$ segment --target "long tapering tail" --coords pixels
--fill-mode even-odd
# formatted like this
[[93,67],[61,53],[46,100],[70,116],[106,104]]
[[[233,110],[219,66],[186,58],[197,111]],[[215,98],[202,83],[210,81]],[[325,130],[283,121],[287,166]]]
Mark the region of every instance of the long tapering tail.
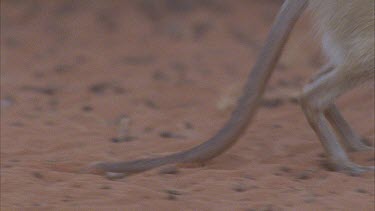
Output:
[[103,172],[114,172],[131,174],[147,170],[167,164],[176,163],[185,163],[196,162],[201,163],[211,159],[219,155],[230,148],[242,134],[251,121],[257,108],[261,97],[268,81],[280,56],[286,42],[293,27],[307,4],[307,0],[286,0],[278,14],[269,34],[265,45],[262,49],[245,85],[243,94],[240,98],[237,105],[230,118],[225,124],[212,138],[201,144],[184,151],[161,157],[123,162],[109,163],[98,163],[91,167],[96,171]]

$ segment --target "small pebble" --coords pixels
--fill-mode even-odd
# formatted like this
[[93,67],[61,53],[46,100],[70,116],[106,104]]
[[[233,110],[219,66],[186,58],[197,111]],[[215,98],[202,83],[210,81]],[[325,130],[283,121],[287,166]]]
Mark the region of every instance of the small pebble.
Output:
[[107,185],[103,185],[99,188],[102,189],[111,189],[111,186]]
[[162,174],[177,174],[179,171],[177,167],[175,166],[168,166],[170,167],[165,167],[160,170],[159,173]]
[[176,190],[172,190],[168,189],[170,190],[166,190],[164,191],[168,194],[167,197],[168,200],[175,200],[177,199],[177,195],[181,195],[182,194],[178,191]]
[[282,103],[284,103],[282,99],[278,98],[273,98],[275,99],[263,99],[261,103],[263,107],[270,108],[275,108],[280,106],[284,104]]
[[107,172],[106,174],[106,178],[112,180],[121,179],[125,177],[127,175],[123,173]]
[[357,188],[356,191],[356,192],[361,193],[368,193],[367,190],[361,188]]
[[35,178],[42,179],[45,177],[39,172],[33,172],[32,174]]
[[120,137],[115,137],[111,138],[111,142],[116,143],[127,142],[131,141],[135,139],[135,137],[129,136],[125,136],[127,137],[118,138]]
[[243,192],[247,190],[247,186],[246,188],[245,184],[241,183],[238,183],[233,186],[233,190],[237,192]]
[[166,192],[166,193],[174,195],[182,195],[179,191],[171,189],[168,189],[164,191]]
[[280,171],[287,173],[288,173],[292,170],[288,167],[286,166],[281,166],[280,169]]
[[168,131],[163,131],[159,133],[160,136],[164,138],[183,138],[183,136],[176,134],[173,133]]
[[304,180],[312,178],[311,177],[311,172],[309,171],[304,171],[300,173],[296,176],[296,179]]
[[93,107],[89,105],[85,105],[87,106],[83,106],[82,109],[84,111],[88,112],[93,110]]
[[193,125],[189,122],[185,122],[184,125],[186,129],[194,129]]

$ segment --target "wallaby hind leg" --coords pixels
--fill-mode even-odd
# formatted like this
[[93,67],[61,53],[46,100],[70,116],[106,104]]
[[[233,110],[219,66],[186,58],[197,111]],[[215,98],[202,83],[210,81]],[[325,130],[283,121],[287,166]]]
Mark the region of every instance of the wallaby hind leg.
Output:
[[[316,133],[320,140],[325,150],[328,155],[329,161],[333,169],[346,172],[353,174],[358,174],[375,168],[373,167],[366,167],[358,165],[350,161],[346,153],[339,143],[336,134],[333,129],[338,127],[331,127],[330,122],[327,120],[326,115],[327,111],[334,106],[334,99],[367,79],[361,74],[360,69],[355,72],[348,72],[351,70],[345,66],[340,68],[336,67],[333,71],[328,72],[306,86],[301,97],[301,105],[309,123]],[[339,122],[344,120],[340,118]],[[351,77],[347,77],[349,73]]]
[[[329,121],[336,131],[339,134],[343,144],[345,145],[348,150],[353,151],[363,151],[374,150],[374,148],[366,145],[362,142],[363,138],[355,132],[347,122],[339,111],[335,104],[331,104],[325,112],[327,120]],[[333,70],[334,70],[334,65],[328,64],[323,67],[315,76],[313,76],[309,83],[311,83],[317,80]]]
[[361,136],[354,132],[354,131],[349,124],[348,124],[340,113],[337,107],[334,104],[330,106],[329,107],[325,113],[326,113],[326,117],[331,124],[338,132],[341,136],[343,142],[348,149],[352,151],[363,151],[374,150],[374,147],[368,146],[362,142],[363,138]]

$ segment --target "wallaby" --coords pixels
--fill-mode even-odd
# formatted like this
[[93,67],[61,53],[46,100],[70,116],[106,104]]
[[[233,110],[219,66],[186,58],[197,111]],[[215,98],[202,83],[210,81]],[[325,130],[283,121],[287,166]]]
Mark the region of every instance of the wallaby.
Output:
[[89,172],[96,173],[120,173],[124,175],[140,172],[167,164],[187,164],[194,163],[201,164],[219,155],[230,148],[245,130],[254,115],[267,83],[292,29],[299,17],[306,7],[312,12],[316,28],[322,35],[322,45],[328,61],[319,74],[304,89],[300,99],[300,103],[309,123],[319,138],[328,156],[329,162],[334,170],[355,174],[375,169],[373,166],[367,167],[358,165],[350,161],[345,151],[339,143],[339,138],[350,150],[367,150],[372,148],[361,142],[361,137],[355,133],[341,115],[333,102],[337,97],[356,86],[373,79],[375,70],[374,59],[374,0],[285,0],[276,18],[263,48],[248,78],[242,95],[239,100],[235,109],[226,123],[214,136],[205,142],[190,149],[161,157],[114,163],[104,162],[91,164],[88,168]]

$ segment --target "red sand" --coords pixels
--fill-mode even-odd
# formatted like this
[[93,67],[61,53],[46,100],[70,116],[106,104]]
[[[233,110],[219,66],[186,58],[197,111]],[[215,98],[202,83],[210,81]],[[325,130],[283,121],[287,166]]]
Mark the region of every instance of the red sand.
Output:
[[[2,0],[1,8],[1,209],[20,208],[32,208],[38,210],[85,208],[133,210],[374,210],[374,173],[369,173],[355,177],[327,170],[322,147],[293,98],[323,62],[317,43],[309,33],[309,22],[306,16],[299,22],[266,92],[266,100],[249,129],[232,149],[202,167],[194,168],[180,168],[173,174],[160,174],[161,168],[113,181],[94,175],[77,173],[76,169],[94,161],[123,160],[166,154],[188,148],[205,140],[221,127],[230,114],[233,102],[242,86],[281,2],[276,1],[194,1],[181,0],[171,1],[117,1],[36,1]],[[339,99],[338,105],[354,127],[372,143],[374,142],[374,97],[372,88],[360,88]],[[115,143],[110,140],[118,136],[118,121],[125,114],[131,119],[130,135],[135,137],[132,141]],[[374,152],[349,153],[355,161],[364,165],[374,165]]]

